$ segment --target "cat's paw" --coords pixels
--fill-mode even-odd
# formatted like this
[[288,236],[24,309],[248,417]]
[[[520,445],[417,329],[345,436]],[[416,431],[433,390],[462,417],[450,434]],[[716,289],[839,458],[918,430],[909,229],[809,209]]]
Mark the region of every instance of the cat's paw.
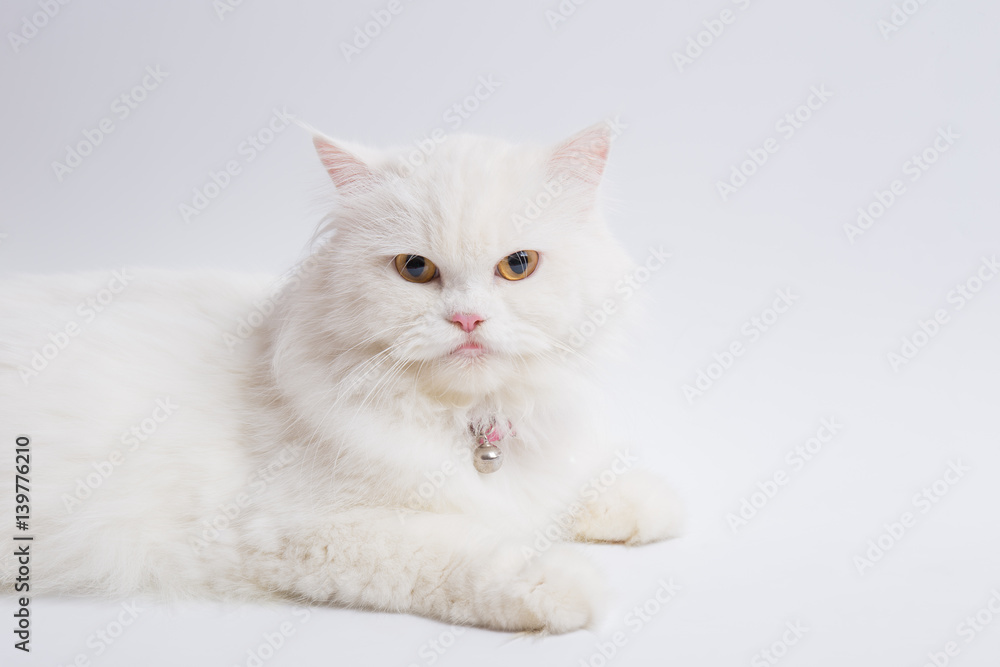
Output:
[[676,537],[681,534],[683,525],[682,506],[677,496],[661,479],[641,470],[633,470],[622,476],[586,507],[584,512],[577,518],[575,539],[582,541],[606,542],[639,545]]
[[586,557],[567,545],[557,545],[527,561],[512,583],[510,589],[523,603],[524,625],[522,629],[552,633],[564,633],[588,627],[597,619],[598,610],[606,597],[606,585],[600,572]]

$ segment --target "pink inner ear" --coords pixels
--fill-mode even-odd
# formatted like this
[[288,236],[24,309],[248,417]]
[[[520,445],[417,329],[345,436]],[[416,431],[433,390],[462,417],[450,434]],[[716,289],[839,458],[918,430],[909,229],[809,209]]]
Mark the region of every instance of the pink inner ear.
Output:
[[371,177],[371,172],[367,165],[355,156],[323,138],[315,135],[313,142],[320,159],[334,183],[338,188],[358,185]]
[[610,134],[606,123],[600,123],[575,135],[556,149],[550,163],[553,171],[557,174],[570,174],[589,184],[597,184],[602,176],[610,149]]

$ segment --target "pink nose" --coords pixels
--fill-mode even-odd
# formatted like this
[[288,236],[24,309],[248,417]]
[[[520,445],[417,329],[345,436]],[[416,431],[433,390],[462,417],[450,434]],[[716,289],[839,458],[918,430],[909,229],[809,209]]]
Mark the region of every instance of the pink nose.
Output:
[[451,317],[451,321],[461,326],[462,329],[466,332],[470,332],[480,323],[485,320],[483,317],[477,314],[456,313]]

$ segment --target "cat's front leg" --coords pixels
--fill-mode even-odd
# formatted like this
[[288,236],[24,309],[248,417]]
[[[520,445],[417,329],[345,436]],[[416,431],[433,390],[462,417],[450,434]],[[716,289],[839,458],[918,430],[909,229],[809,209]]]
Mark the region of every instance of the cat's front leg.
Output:
[[643,470],[632,470],[623,474],[588,504],[577,519],[575,526],[575,539],[580,541],[620,543],[630,545],[644,544],[680,536],[682,527],[682,506],[677,496],[663,480]]
[[261,586],[314,601],[376,610],[419,614],[447,622],[511,631],[569,632],[591,624],[604,589],[603,580],[592,564],[570,546],[558,546],[532,557],[526,557],[521,541],[505,538],[464,515],[367,509],[336,514],[321,530],[297,536],[289,536],[252,556],[247,569]]

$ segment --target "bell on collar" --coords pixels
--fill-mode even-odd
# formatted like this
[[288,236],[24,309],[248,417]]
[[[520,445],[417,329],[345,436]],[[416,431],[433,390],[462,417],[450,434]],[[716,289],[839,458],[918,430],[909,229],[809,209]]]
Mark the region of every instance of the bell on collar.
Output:
[[498,447],[491,443],[486,435],[479,435],[476,440],[477,446],[473,453],[473,462],[476,469],[479,473],[487,474],[498,471],[502,465],[503,461],[503,451]]

